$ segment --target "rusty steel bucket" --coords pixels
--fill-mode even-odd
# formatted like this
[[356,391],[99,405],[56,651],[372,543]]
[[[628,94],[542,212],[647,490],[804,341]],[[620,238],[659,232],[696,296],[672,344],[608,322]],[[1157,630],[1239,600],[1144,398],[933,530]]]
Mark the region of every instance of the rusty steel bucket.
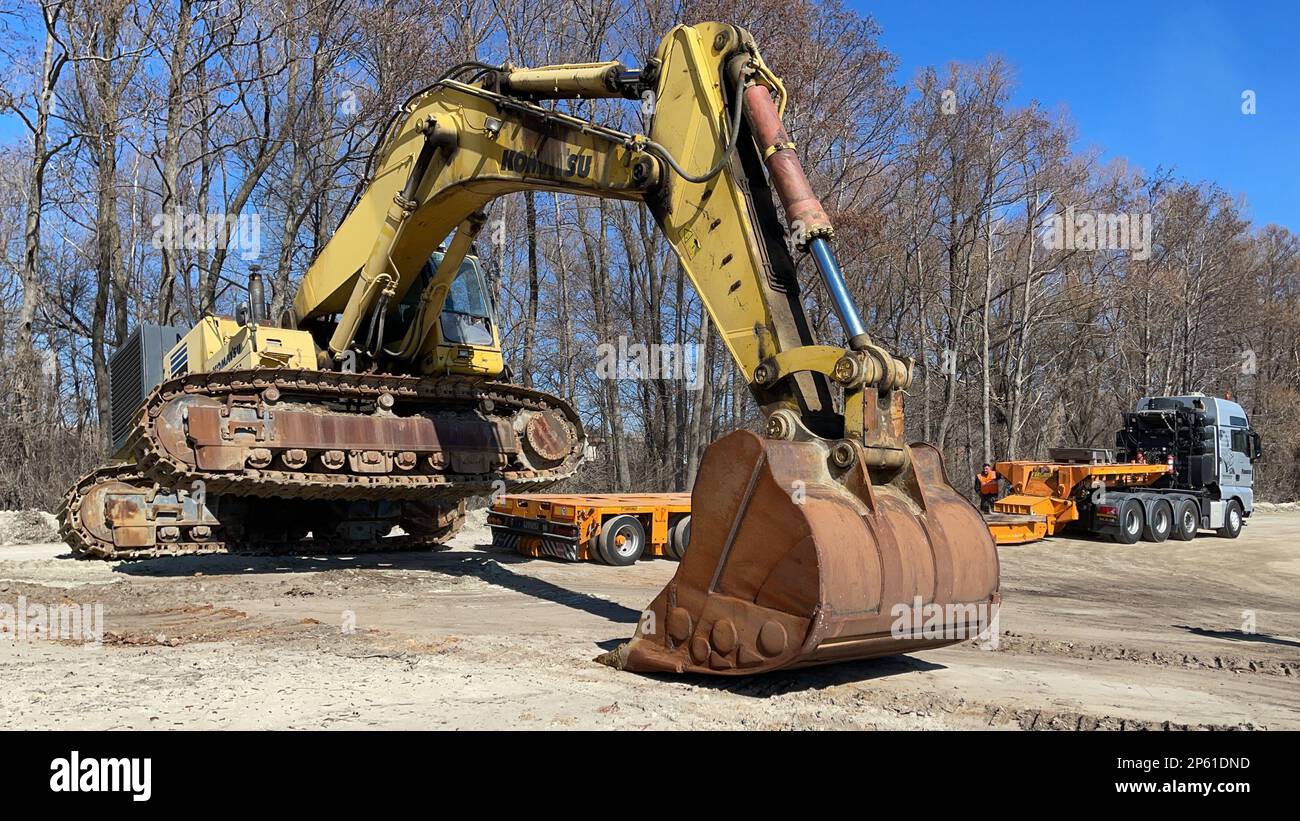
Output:
[[843,471],[833,468],[824,443],[764,440],[747,431],[736,431],[707,448],[692,495],[692,531],[689,547],[672,580],[648,608],[633,639],[600,659],[618,668],[640,672],[747,674],[830,662],[886,656],[955,643],[977,636],[989,626],[1000,600],[998,555],[992,538],[976,509],[949,485],[938,450],[922,443],[909,446],[910,466],[894,472],[888,482],[873,482],[862,459]]

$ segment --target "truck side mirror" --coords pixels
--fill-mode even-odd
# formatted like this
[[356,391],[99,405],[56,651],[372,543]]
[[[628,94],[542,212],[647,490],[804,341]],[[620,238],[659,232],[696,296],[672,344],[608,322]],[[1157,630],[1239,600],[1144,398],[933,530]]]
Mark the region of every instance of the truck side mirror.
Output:
[[1258,458],[1262,455],[1262,443],[1260,435],[1257,432],[1251,431],[1249,435],[1251,452],[1250,457],[1252,460]]

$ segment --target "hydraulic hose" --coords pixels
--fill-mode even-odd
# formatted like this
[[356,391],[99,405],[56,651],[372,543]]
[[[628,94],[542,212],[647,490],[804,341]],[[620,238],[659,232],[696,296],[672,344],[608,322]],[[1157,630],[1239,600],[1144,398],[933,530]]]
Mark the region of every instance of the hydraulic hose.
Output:
[[690,183],[701,183],[706,182],[717,176],[728,161],[736,146],[743,114],[744,80],[743,71],[735,85],[732,101],[732,112],[727,140],[722,154],[712,168],[700,175],[693,175],[685,170],[664,146],[652,140],[646,140],[645,149],[665,162],[679,177]]

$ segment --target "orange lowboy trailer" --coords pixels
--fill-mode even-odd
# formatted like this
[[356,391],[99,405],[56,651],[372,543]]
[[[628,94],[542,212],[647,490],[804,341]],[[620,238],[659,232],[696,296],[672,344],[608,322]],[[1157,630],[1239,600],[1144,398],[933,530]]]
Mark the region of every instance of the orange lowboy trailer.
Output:
[[593,560],[612,565],[630,565],[643,556],[667,557],[680,560],[685,552],[690,533],[690,493],[644,493],[640,494],[519,494],[503,496],[491,508],[487,521],[493,532],[493,546],[512,548],[525,555],[540,557],[544,556],[574,561]]
[[[996,470],[1012,485],[1012,493],[994,503],[994,512],[985,517],[998,544],[1018,544],[1036,541],[1056,534],[1069,523],[1081,520],[1081,501],[1103,498],[1106,489],[1147,487],[1174,471],[1168,464],[1120,463],[1062,463],[1038,461],[1006,461],[996,463]],[[1096,505],[1100,516],[1107,516],[1105,505]]]

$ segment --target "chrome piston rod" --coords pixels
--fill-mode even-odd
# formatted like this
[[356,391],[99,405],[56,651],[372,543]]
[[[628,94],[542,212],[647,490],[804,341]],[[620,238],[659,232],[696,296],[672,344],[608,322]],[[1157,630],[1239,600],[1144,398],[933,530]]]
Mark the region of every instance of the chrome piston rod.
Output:
[[823,237],[818,237],[811,240],[808,245],[809,252],[813,257],[825,285],[833,300],[838,317],[853,349],[862,350],[870,340],[856,306],[848,290],[842,270],[828,241]]

